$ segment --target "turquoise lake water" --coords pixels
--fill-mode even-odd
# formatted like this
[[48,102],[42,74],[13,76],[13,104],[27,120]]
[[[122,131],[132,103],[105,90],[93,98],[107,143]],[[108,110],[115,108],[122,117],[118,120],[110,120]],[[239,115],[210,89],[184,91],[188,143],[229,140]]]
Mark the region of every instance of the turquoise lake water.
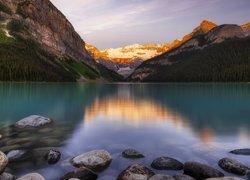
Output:
[[[18,176],[33,171],[41,173],[48,179],[57,179],[74,168],[64,163],[66,159],[94,149],[106,149],[112,156],[113,160],[109,168],[99,174],[99,179],[116,179],[119,173],[132,163],[140,163],[150,167],[151,161],[160,156],[167,156],[175,158],[183,162],[194,160],[205,163],[220,170],[217,164],[218,160],[225,157],[233,157],[250,166],[250,159],[243,156],[238,156],[227,153],[233,149],[250,147],[250,84],[245,83],[233,84],[198,84],[194,83],[188,84],[102,84],[64,83],[0,83],[0,126],[4,128],[29,115],[42,115],[53,119],[57,125],[68,127],[67,131],[61,130],[62,134],[68,133],[61,145],[63,156],[62,160],[55,165],[23,166],[14,171]],[[128,148],[135,148],[144,154],[146,158],[138,160],[129,160],[122,157],[121,152]],[[154,172],[172,175],[182,173],[182,171],[158,171]]]

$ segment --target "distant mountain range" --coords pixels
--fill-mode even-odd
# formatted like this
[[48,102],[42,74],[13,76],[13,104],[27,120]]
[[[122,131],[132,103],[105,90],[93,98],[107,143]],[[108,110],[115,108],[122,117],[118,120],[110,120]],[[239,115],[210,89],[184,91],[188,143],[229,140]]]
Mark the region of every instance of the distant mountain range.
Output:
[[20,1],[14,0],[0,0],[0,81],[102,81],[132,81],[155,82],[184,81],[250,81],[250,22],[240,26],[236,25],[219,25],[207,20],[203,21],[199,26],[180,40],[176,40],[171,43],[157,44],[131,45],[119,48],[110,48],[102,50],[98,50],[95,46],[85,43],[76,32],[71,24],[61,12],[48,0],[24,0]]
[[[90,51],[90,52],[97,62],[114,71],[126,77],[133,73],[143,62],[149,60],[158,56],[165,53],[173,51],[172,54],[178,54],[182,51],[186,51],[187,47],[196,46],[196,48],[204,48],[211,43],[210,41],[202,47],[198,47],[196,43],[200,43],[192,38],[199,37],[208,33],[213,29],[220,27],[216,24],[208,20],[203,20],[199,26],[195,28],[192,32],[186,35],[180,40],[176,39],[172,43],[158,44],[149,44],[141,45],[139,44],[131,45],[114,49],[115,48],[111,48],[100,50],[92,45],[86,43],[86,49]],[[241,38],[245,37],[249,35],[250,23],[246,23],[241,26],[241,28],[238,28],[238,31],[244,31],[242,32],[238,32],[240,34],[237,34],[237,26],[226,26],[226,28],[223,28],[223,32],[221,35],[225,34],[225,37],[218,38],[214,43],[219,43],[229,38],[234,37],[234,33],[236,33],[236,37],[240,37]],[[194,48],[188,50],[194,50]],[[233,32],[230,33],[231,29]],[[135,74],[132,75],[135,76]]]

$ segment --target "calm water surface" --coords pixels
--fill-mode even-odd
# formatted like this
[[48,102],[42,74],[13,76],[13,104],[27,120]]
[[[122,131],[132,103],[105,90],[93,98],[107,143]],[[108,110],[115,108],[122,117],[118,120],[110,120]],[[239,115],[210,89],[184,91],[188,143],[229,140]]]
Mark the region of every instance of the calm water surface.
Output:
[[[0,83],[0,127],[4,128],[9,125],[27,116],[35,114],[46,116],[55,119],[55,129],[64,135],[61,143],[63,158],[58,164],[51,166],[45,165],[29,166],[22,165],[15,170],[9,167],[8,171],[21,175],[33,171],[41,173],[48,179],[57,179],[74,168],[64,160],[69,158],[94,149],[107,149],[112,155],[113,159],[112,163],[108,169],[99,174],[99,179],[111,180],[116,178],[119,173],[132,163],[141,163],[149,167],[154,159],[160,156],[169,156],[184,162],[194,160],[206,163],[219,169],[217,163],[220,158],[231,157],[250,165],[250,159],[243,156],[238,156],[227,153],[232,149],[250,147],[250,84],[89,84],[67,83]],[[129,160],[121,157],[121,152],[127,148],[134,148],[142,152],[147,157],[139,160]],[[182,173],[182,171],[154,171],[165,174],[175,174]]]

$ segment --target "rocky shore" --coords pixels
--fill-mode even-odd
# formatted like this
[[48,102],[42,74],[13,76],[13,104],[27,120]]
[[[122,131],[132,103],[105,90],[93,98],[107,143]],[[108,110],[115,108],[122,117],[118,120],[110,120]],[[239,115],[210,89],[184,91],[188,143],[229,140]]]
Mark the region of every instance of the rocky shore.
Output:
[[[64,155],[60,147],[64,145],[63,139],[68,139],[63,134],[70,129],[67,127],[62,127],[64,133],[61,133],[53,129],[55,123],[52,119],[36,115],[32,115],[21,120],[12,125],[7,128],[0,128],[0,180],[44,180],[45,178],[40,174],[36,172],[31,172],[20,177],[13,175],[16,169],[25,164],[25,167],[35,167],[46,164],[49,165],[57,164],[62,158],[68,159],[68,162],[72,168],[72,171],[67,172],[59,179],[64,180],[93,180],[98,179],[98,174],[108,168],[112,162],[112,156],[108,151],[101,149],[96,149],[88,152],[84,152],[78,156],[72,157],[68,157]],[[118,175],[117,180],[192,180],[196,179],[201,180],[205,179],[214,180],[231,180],[250,179],[250,167],[235,159],[227,157],[218,160],[218,165],[220,168],[216,169],[206,164],[203,164],[199,162],[182,162],[172,157],[157,157],[152,160],[151,167],[147,167],[141,164],[132,163]],[[124,151],[120,152],[122,157],[128,159],[138,159],[147,158],[143,153],[133,149],[124,149]],[[236,156],[239,155],[249,158],[250,153],[250,149],[239,149],[229,152]],[[166,175],[166,171],[178,171],[175,176]],[[231,173],[231,176],[225,176],[223,172]],[[162,170],[162,174],[155,173],[156,170],[158,172]],[[178,174],[181,170],[184,174]]]

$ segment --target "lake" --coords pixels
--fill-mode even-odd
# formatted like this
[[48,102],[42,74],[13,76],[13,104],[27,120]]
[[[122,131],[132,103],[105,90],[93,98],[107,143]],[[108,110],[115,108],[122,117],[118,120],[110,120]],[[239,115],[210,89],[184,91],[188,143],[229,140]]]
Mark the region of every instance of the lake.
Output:
[[[129,165],[135,163],[140,163],[150,167],[151,162],[156,158],[162,156],[167,156],[175,158],[182,162],[194,160],[210,165],[228,174],[219,168],[217,164],[218,160],[225,157],[232,157],[250,165],[250,159],[244,156],[234,155],[227,152],[239,148],[250,148],[250,84],[245,83],[231,84],[205,84],[192,83],[182,84],[175,83],[165,84],[99,84],[77,83],[0,83],[0,134],[4,134],[0,140],[0,150],[7,152],[12,149],[34,149],[44,147],[60,147],[63,153],[61,161],[54,165],[48,165],[40,161],[32,160],[11,164],[6,170],[14,174],[19,175],[31,172],[39,172],[47,179],[55,180],[74,168],[66,161],[70,158],[85,152],[97,149],[106,149],[112,156],[113,160],[109,168],[99,174],[99,180],[115,180],[119,173]],[[8,129],[10,125],[29,115],[40,115],[54,119],[53,129],[43,129],[30,133],[24,132],[12,135]],[[143,153],[145,158],[134,160],[124,159],[120,153],[127,148],[133,148]],[[182,171],[163,171],[153,170],[158,173],[174,175],[182,173]],[[8,138],[4,135],[9,133]]]

